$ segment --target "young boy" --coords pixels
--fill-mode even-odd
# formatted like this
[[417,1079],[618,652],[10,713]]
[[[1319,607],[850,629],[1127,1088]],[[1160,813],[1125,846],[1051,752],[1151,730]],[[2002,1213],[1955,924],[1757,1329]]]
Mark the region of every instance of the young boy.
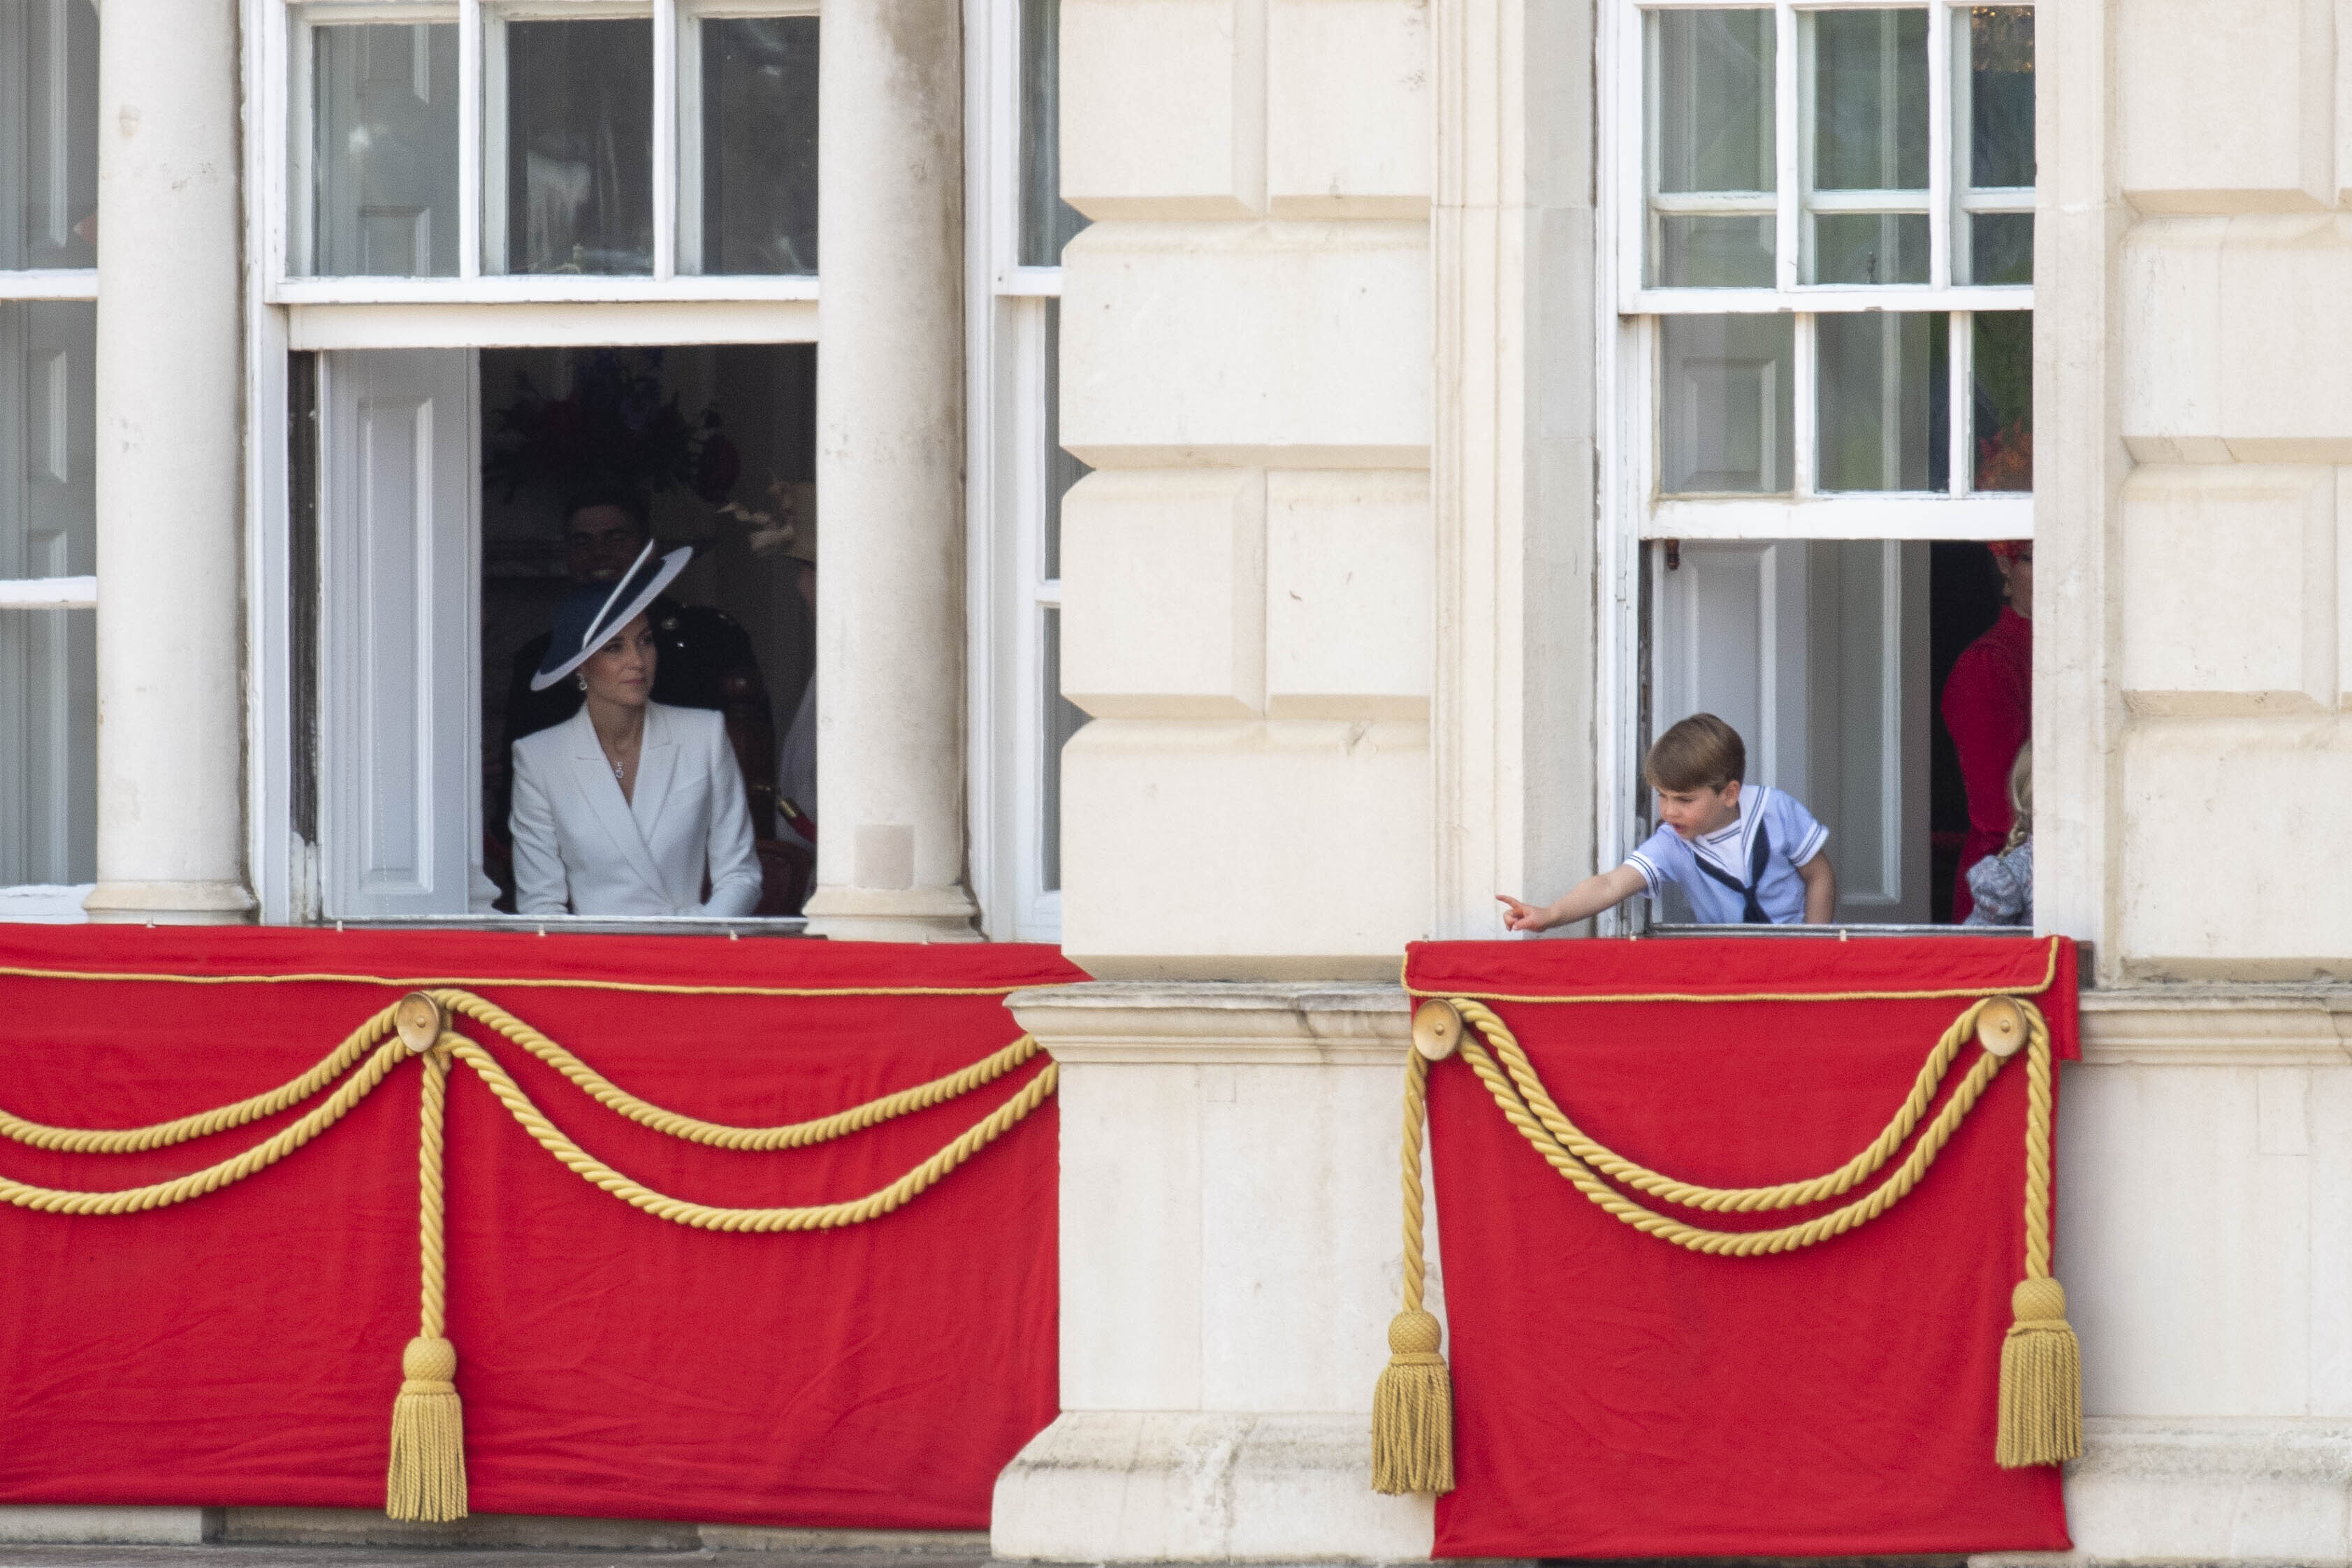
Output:
[[1715,715],[1700,713],[1675,724],[1653,745],[1645,763],[1645,777],[1657,795],[1662,825],[1619,868],[1584,880],[1547,908],[1501,895],[1509,931],[1533,931],[1583,920],[1644,890],[1655,899],[1669,881],[1682,888],[1699,923],[1830,923],[1836,903],[1835,875],[1823,848],[1829,834],[1792,795],[1763,786],[1742,790],[1746,748],[1737,731]]

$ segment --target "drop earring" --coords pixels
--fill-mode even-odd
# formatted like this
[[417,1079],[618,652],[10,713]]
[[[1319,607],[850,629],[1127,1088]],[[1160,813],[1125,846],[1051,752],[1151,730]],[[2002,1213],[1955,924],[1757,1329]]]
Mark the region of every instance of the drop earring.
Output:
[[585,679],[584,675],[575,674],[574,679],[575,688],[583,694],[588,690],[588,684]]

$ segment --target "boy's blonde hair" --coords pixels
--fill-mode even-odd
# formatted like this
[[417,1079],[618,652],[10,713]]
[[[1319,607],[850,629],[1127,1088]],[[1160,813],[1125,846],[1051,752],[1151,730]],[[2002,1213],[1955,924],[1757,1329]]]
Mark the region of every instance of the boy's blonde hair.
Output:
[[2012,824],[2003,850],[2013,849],[2031,837],[2032,802],[2032,750],[2030,742],[2020,748],[2010,773],[2008,783],[2009,798],[2012,810]]
[[1698,712],[1671,726],[1652,746],[1645,760],[1644,773],[1652,788],[1679,793],[1704,789],[1719,789],[1745,776],[1745,744],[1737,731],[1714,714]]

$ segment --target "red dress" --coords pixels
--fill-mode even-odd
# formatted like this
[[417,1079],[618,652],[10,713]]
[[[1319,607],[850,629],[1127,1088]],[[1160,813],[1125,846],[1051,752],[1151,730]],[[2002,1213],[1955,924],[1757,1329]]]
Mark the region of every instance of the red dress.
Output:
[[1975,862],[2001,849],[2012,821],[2007,782],[2017,753],[2031,735],[2032,622],[2005,605],[1996,622],[1960,655],[1943,690],[1940,711],[1956,745],[1968,802],[1969,823],[1953,891],[1952,920],[1963,921],[1974,904],[1966,876]]

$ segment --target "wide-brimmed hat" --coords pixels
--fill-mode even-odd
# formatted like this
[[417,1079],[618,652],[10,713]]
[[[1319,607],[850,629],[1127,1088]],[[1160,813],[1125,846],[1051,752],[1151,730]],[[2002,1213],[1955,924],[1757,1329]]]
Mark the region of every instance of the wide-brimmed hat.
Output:
[[649,540],[629,570],[609,589],[601,584],[590,584],[575,589],[557,605],[549,648],[530,683],[533,691],[545,689],[569,674],[641,613],[686,566],[693,554],[689,546],[674,549],[656,561],[651,559],[655,547]]

